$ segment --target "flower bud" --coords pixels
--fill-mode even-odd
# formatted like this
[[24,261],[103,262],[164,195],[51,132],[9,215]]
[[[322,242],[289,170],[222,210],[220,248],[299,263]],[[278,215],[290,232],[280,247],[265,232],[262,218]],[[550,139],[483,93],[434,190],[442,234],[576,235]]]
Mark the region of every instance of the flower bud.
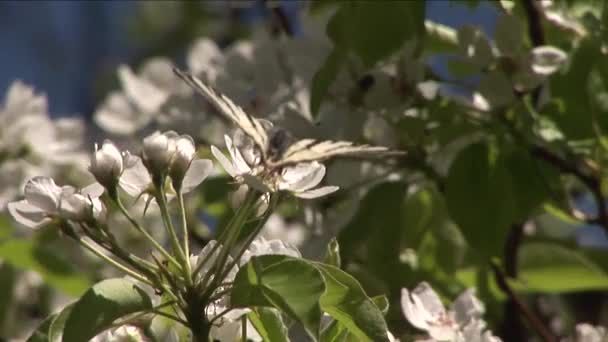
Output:
[[175,152],[175,140],[178,136],[175,132],[171,131],[163,133],[157,132],[143,139],[143,160],[145,165],[152,175],[161,175],[167,172],[171,161]]
[[170,167],[170,174],[173,181],[173,184],[176,190],[180,188],[183,179],[193,160],[196,155],[196,151],[193,139],[187,135],[183,135],[174,139],[175,150]]
[[100,184],[101,184],[106,188],[110,189],[115,187],[119,178],[123,171],[123,157],[117,147],[109,140],[105,140],[101,148],[98,148],[97,143],[95,146],[95,152],[91,160],[91,164],[89,170]]

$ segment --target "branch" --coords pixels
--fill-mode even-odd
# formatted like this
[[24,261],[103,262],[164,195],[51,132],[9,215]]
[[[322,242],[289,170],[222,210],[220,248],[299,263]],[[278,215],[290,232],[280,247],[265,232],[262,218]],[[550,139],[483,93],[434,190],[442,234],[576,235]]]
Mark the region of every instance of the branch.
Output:
[[274,17],[277,25],[280,30],[287,34],[290,38],[294,36],[294,31],[288,18],[284,10],[281,6],[277,5],[278,6],[273,6],[271,10]]
[[601,225],[608,234],[608,209],[606,206],[606,199],[603,194],[601,188],[601,180],[594,174],[590,174],[585,172],[576,164],[562,158],[546,148],[538,145],[535,145],[531,147],[530,151],[532,155],[558,168],[561,172],[571,174],[580,180],[592,193],[596,202],[598,210],[598,214],[596,218],[589,219],[585,220],[589,223]]
[[533,45],[536,46],[545,45],[545,39],[543,29],[542,27],[541,14],[537,6],[537,0],[523,0],[523,6],[525,11],[527,15],[528,23],[528,33]]
[[505,276],[499,266],[491,262],[490,265],[494,273],[496,281],[499,287],[510,299],[525,318],[533,329],[545,342],[557,342],[558,340],[534,313],[519,299],[508,283]]

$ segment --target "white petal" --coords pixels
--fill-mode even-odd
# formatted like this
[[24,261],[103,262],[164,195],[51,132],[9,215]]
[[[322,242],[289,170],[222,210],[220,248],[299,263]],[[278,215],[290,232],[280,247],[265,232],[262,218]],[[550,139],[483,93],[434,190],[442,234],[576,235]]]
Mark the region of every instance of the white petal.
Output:
[[269,192],[272,190],[267,186],[259,179],[251,174],[246,173],[240,176],[244,177],[243,178],[246,184],[255,189],[263,193]]
[[551,46],[541,46],[534,48],[531,52],[532,65],[531,66],[533,71],[538,74],[545,76],[549,75],[559,70],[559,68],[567,61],[567,56],[565,52],[555,47]]
[[122,65],[118,69],[118,75],[126,95],[142,110],[146,112],[157,112],[170,95],[147,80],[140,77],[136,76],[128,66]]
[[235,177],[238,175],[236,170],[233,165],[219,149],[212,145],[211,147],[211,151],[214,156],[222,166],[224,169],[230,176]]
[[304,192],[294,193],[294,196],[301,198],[308,199],[316,198],[320,197],[325,196],[339,190],[339,186],[324,186],[326,187],[322,187],[307,191]]
[[94,120],[96,124],[106,131],[117,134],[125,135],[134,133],[148,123],[152,117],[147,113],[135,109],[126,96],[116,91],[109,94],[100,107],[96,111],[94,115]]
[[133,197],[137,197],[147,190],[151,183],[152,183],[152,179],[142,161],[139,157],[132,156],[132,158],[137,158],[137,160],[132,167],[125,169],[119,181],[120,187],[128,194]]
[[455,315],[455,319],[458,324],[463,325],[467,324],[471,319],[478,318],[484,313],[484,307],[480,300],[476,298],[474,289],[468,289],[459,295],[452,305],[452,309]]
[[8,208],[9,212],[17,222],[31,228],[38,228],[50,222],[52,220],[47,216],[46,212],[37,207],[30,204],[25,200],[20,200],[22,201],[8,203]]
[[238,174],[241,174],[251,172],[251,169],[243,157],[241,153],[237,147],[233,145],[232,141],[228,135],[225,135],[226,146],[228,150],[233,161],[233,164],[236,169]]
[[446,316],[447,314],[446,310],[439,297],[429,284],[425,282],[421,282],[412,292],[412,296],[418,299],[423,306],[423,307],[428,313],[434,317]]
[[424,309],[418,300],[417,302],[413,294],[410,296],[409,290],[404,287],[401,291],[401,306],[403,313],[410,324],[420,329],[425,330],[429,329],[429,326],[427,322],[429,315]]
[[187,64],[189,69],[195,74],[209,71],[214,72],[213,67],[215,67],[217,63],[223,59],[223,55],[215,42],[210,39],[205,37],[197,40],[189,51],[187,57]]
[[24,192],[25,198],[29,203],[49,213],[55,213],[58,207],[59,197],[62,191],[62,189],[56,185],[52,178],[39,176],[29,180],[25,186]]
[[213,169],[213,164],[210,160],[206,159],[196,159],[191,162],[190,166],[186,172],[183,180],[182,187],[182,192],[187,193],[191,191],[206,179]]
[[302,192],[310,189],[319,184],[325,175],[326,169],[324,165],[317,162],[313,162],[311,163],[302,163],[292,167],[285,168],[281,176],[285,182],[280,184],[280,188],[281,188],[296,192]]
[[86,196],[89,196],[93,198],[97,198],[101,196],[104,193],[105,189],[102,185],[96,182],[93,183],[85,187],[80,190],[80,193]]

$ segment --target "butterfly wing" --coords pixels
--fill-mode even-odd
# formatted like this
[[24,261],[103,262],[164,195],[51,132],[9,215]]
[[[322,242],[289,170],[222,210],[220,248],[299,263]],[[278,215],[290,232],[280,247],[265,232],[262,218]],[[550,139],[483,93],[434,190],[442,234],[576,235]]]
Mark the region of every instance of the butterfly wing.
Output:
[[359,145],[346,141],[333,141],[329,140],[321,141],[314,139],[302,139],[289,146],[282,156],[282,158],[274,163],[275,166],[280,166],[300,163],[301,162],[321,161],[336,157],[343,157],[364,158],[385,156],[394,155],[401,155],[405,152],[391,150],[385,147],[366,145]]
[[246,113],[243,109],[226,96],[218,92],[210,86],[206,84],[198,78],[186,72],[174,68],[174,72],[187,83],[196,91],[205,97],[219,111],[226,117],[238,126],[246,135],[250,137],[259,148],[264,159],[268,144],[268,136],[267,131],[268,125]]

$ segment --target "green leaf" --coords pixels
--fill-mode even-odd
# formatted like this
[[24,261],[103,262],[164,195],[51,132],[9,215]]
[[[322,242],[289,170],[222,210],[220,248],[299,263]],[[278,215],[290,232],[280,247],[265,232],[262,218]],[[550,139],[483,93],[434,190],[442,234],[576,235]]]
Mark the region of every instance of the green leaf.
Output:
[[381,311],[374,301],[368,297],[363,289],[356,279],[345,272],[336,267],[320,263],[316,263],[317,268],[322,272],[325,280],[326,290],[320,300],[321,308],[327,313],[347,328],[350,333],[354,335],[361,341],[388,341],[387,330],[387,326]]
[[386,315],[390,306],[388,298],[384,295],[379,295],[381,296],[376,296],[371,298],[372,300],[380,310],[382,313]]
[[591,290],[608,290],[608,275],[599,267],[578,251],[555,244],[535,242],[524,244],[520,250],[518,260],[520,271],[519,278],[526,291],[533,292],[556,293]]
[[63,309],[52,321],[49,327],[48,332],[49,342],[61,342],[62,340],[63,334],[65,327],[66,322],[72,310],[74,305],[70,304]]
[[286,342],[290,341],[287,328],[283,322],[280,313],[275,310],[268,308],[259,307],[254,309],[247,315],[252,324],[265,342]]
[[315,74],[312,79],[311,88],[310,104],[311,112],[315,115],[318,113],[322,103],[326,96],[330,87],[341,69],[345,55],[343,51],[335,48],[328,56],[319,70]]
[[0,215],[0,241],[11,238],[12,236],[13,231],[13,227],[11,221],[7,215]]
[[551,117],[558,125],[561,131],[565,133],[569,138],[576,139],[581,139],[593,136],[593,112],[590,107],[592,94],[588,92],[587,86],[591,72],[598,59],[603,57],[598,46],[594,41],[588,39],[582,41],[572,53],[570,57],[570,64],[566,72],[555,75],[550,78],[553,97],[557,100],[557,106],[550,106],[542,110],[542,113]]
[[450,215],[460,228],[465,238],[473,249],[487,258],[502,255],[502,246],[514,217],[515,210],[513,200],[510,176],[497,152],[484,143],[477,143],[469,146],[461,152],[451,166],[446,184],[446,203]]
[[310,336],[316,340],[318,338],[321,315],[319,300],[325,289],[324,279],[319,270],[309,262],[301,259],[275,255],[264,255],[262,256],[254,257],[240,269],[235,279],[231,297],[231,304],[237,307],[264,306],[277,308],[302,324]]
[[515,207],[515,217],[518,222],[524,222],[532,213],[540,208],[544,201],[550,197],[551,193],[550,184],[559,180],[559,175],[553,168],[549,168],[545,165],[532,158],[527,151],[520,149],[514,149],[505,159],[505,166],[509,171],[510,175]]
[[341,264],[340,251],[338,241],[334,238],[332,238],[329,243],[327,247],[326,254],[324,259],[324,263],[340,268]]
[[49,335],[49,330],[50,326],[53,321],[59,314],[53,314],[44,319],[32,334],[28,337],[27,342],[50,342]]
[[367,67],[371,67],[377,62],[398,50],[406,40],[413,38],[422,38],[425,31],[424,23],[425,11],[425,3],[418,1],[395,1],[379,3],[370,1],[352,1],[342,3],[340,8],[330,20],[327,29],[327,34],[338,48],[352,51],[359,57]]
[[416,187],[410,189],[406,195],[402,212],[402,223],[404,231],[403,238],[408,247],[416,249],[420,243],[425,233],[432,228],[431,224],[436,223],[434,219],[439,215],[434,207],[434,193],[432,187]]
[[152,304],[150,299],[146,293],[132,282],[123,278],[114,278],[101,281],[89,289],[74,305],[65,324],[65,328],[63,334],[63,341],[68,342],[72,341],[77,342],[88,340],[109,327],[117,319],[133,313],[152,309]]
[[17,268],[25,270],[32,270],[38,272],[47,284],[67,294],[75,296],[79,296],[91,285],[91,281],[87,278],[83,272],[76,272],[68,261],[58,256],[56,252],[50,248],[39,244],[32,240],[20,240],[14,239],[0,244],[0,258]]
[[[169,339],[175,339],[176,336],[180,340],[189,340],[190,330],[186,327],[172,319],[161,315],[155,315],[150,324],[149,328],[156,341],[165,341]],[[161,302],[159,311],[173,315],[179,315],[177,309],[176,305],[169,305],[161,306],[174,299],[166,292],[161,295]]]

